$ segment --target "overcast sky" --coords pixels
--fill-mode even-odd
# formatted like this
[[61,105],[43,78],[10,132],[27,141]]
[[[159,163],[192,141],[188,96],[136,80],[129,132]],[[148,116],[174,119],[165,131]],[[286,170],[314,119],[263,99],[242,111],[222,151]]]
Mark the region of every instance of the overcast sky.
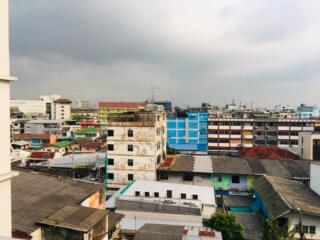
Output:
[[78,99],[95,101],[104,100],[143,100],[151,96],[151,90],[154,86],[156,98],[172,100],[176,104],[193,106],[205,101],[214,104],[225,104],[233,98],[239,101],[253,102],[255,106],[272,106],[276,104],[297,104],[301,102],[320,105],[320,1],[314,0],[144,0],[11,0],[10,18],[11,30],[11,66],[12,74],[18,77],[18,81],[12,84],[12,98],[23,99],[38,99],[40,94],[60,94],[73,100]]

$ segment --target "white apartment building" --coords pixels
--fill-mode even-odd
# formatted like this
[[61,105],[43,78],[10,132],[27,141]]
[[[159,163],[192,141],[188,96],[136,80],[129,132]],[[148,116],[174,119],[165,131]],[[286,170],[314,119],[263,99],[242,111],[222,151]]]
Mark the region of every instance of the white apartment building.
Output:
[[15,80],[15,78],[10,75],[10,71],[9,40],[9,33],[8,12],[9,14],[8,5],[9,0],[1,0],[0,3],[0,101],[1,105],[0,112],[0,132],[1,136],[0,141],[0,151],[1,155],[0,162],[0,193],[1,197],[0,204],[0,238],[5,237],[10,238],[12,230],[11,205],[11,178],[14,177],[15,173],[11,171],[10,156],[10,85],[10,81]]
[[61,125],[62,125],[62,121],[54,120],[32,120],[26,123],[25,122],[25,127],[24,131],[25,133],[38,134],[56,134],[60,133]]
[[314,132],[300,132],[299,135],[299,151],[298,151],[301,158],[309,160],[320,160],[320,133]]
[[53,103],[54,108],[53,117],[54,120],[67,120],[71,119],[71,103],[73,102],[67,99],[60,99],[62,98],[55,100]]
[[45,103],[46,107],[46,113],[49,117],[49,119],[54,119],[53,116],[54,110],[54,106],[53,102],[56,100],[61,98],[61,96],[59,95],[43,95],[41,96],[40,97],[40,101]]
[[37,100],[11,100],[10,103],[10,107],[14,107],[18,108],[20,112],[24,113],[26,116],[39,115],[45,116],[46,114],[46,105],[44,102]]
[[131,181],[136,179],[143,180],[156,180],[156,171],[157,167],[166,156],[166,141],[167,137],[166,132],[166,115],[161,106],[152,105],[152,109],[141,112],[116,114],[111,114],[108,117],[107,129],[108,137],[107,135],[108,177],[108,186],[116,189],[127,184]]
[[316,193],[320,196],[320,166],[319,162],[312,162],[310,165],[310,188]]

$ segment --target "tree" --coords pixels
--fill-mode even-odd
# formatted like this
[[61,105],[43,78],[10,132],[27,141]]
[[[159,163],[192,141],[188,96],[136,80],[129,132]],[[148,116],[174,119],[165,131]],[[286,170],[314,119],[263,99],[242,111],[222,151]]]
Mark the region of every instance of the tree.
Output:
[[224,240],[244,240],[243,233],[243,227],[242,225],[237,223],[234,215],[219,213],[217,213],[211,217],[208,221],[204,222],[204,225],[211,228],[221,232]]
[[288,233],[288,224],[280,225],[277,220],[271,219],[266,219],[265,221],[264,219],[263,234],[263,240],[282,240],[293,239],[291,238],[293,237],[288,235],[293,235]]
[[168,143],[166,147],[167,147],[167,154],[170,155],[176,155],[181,153],[177,150],[172,148],[171,149]]

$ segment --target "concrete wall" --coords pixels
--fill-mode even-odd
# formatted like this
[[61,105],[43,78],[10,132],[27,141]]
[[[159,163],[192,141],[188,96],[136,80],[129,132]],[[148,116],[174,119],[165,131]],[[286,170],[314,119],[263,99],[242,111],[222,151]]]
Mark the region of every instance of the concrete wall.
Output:
[[163,204],[150,203],[146,202],[136,201],[132,201],[122,200],[118,199],[116,205],[117,203],[117,210],[124,210],[139,211],[154,212],[165,213],[178,214],[197,215],[201,215],[200,209],[198,208],[194,208],[179,206],[175,206]]
[[11,223],[11,178],[14,175],[11,173],[10,160],[10,110],[9,106],[10,92],[10,88],[9,81],[13,79],[10,76],[9,53],[9,43],[8,4],[8,0],[1,0],[0,3],[0,101],[1,105],[0,110],[0,151],[1,155],[0,162],[0,193],[1,197],[0,204],[0,236],[5,237],[11,237],[12,226]]
[[[311,234],[309,233],[305,234],[305,239],[309,239],[318,240],[320,239],[320,218],[318,217],[313,216],[309,215],[302,215],[301,221],[303,226],[309,226],[307,227],[314,226],[316,227],[316,232],[315,234]],[[289,219],[290,226],[289,227],[289,231],[293,230],[295,227],[295,226],[299,224],[299,215],[297,214],[291,214],[287,216]],[[299,239],[300,235],[300,234],[297,233],[294,235],[295,239]]]
[[[156,171],[158,162],[163,160],[166,154],[166,134],[165,115],[160,113],[157,121],[156,121],[154,126],[147,127],[143,126],[128,126],[120,123],[116,126],[112,125],[108,126],[107,130],[113,130],[113,136],[107,136],[107,145],[113,145],[114,150],[108,150],[107,153],[109,159],[113,159],[115,165],[108,165],[108,173],[114,173],[114,179],[109,179],[107,184],[115,184],[124,185],[129,183],[128,174],[134,174],[134,179],[145,180],[156,180]],[[133,166],[128,166],[128,159],[133,159]],[[128,136],[128,130],[133,130],[133,137]],[[128,151],[128,145],[133,145],[133,151]]]
[[320,195],[320,165],[315,163],[311,163],[310,166],[310,188],[319,195]]
[[55,116],[54,119],[57,120],[67,120],[71,119],[71,104],[67,104],[55,103],[54,105],[55,107],[54,112],[55,110],[54,115]]

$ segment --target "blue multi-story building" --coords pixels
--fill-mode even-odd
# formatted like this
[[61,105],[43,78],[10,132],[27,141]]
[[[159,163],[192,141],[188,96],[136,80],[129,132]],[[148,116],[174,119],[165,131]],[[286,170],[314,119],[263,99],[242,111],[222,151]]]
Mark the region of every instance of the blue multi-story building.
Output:
[[206,151],[208,143],[208,133],[207,135],[208,127],[208,112],[177,112],[174,117],[167,117],[167,129],[168,143],[171,148],[183,151]]

